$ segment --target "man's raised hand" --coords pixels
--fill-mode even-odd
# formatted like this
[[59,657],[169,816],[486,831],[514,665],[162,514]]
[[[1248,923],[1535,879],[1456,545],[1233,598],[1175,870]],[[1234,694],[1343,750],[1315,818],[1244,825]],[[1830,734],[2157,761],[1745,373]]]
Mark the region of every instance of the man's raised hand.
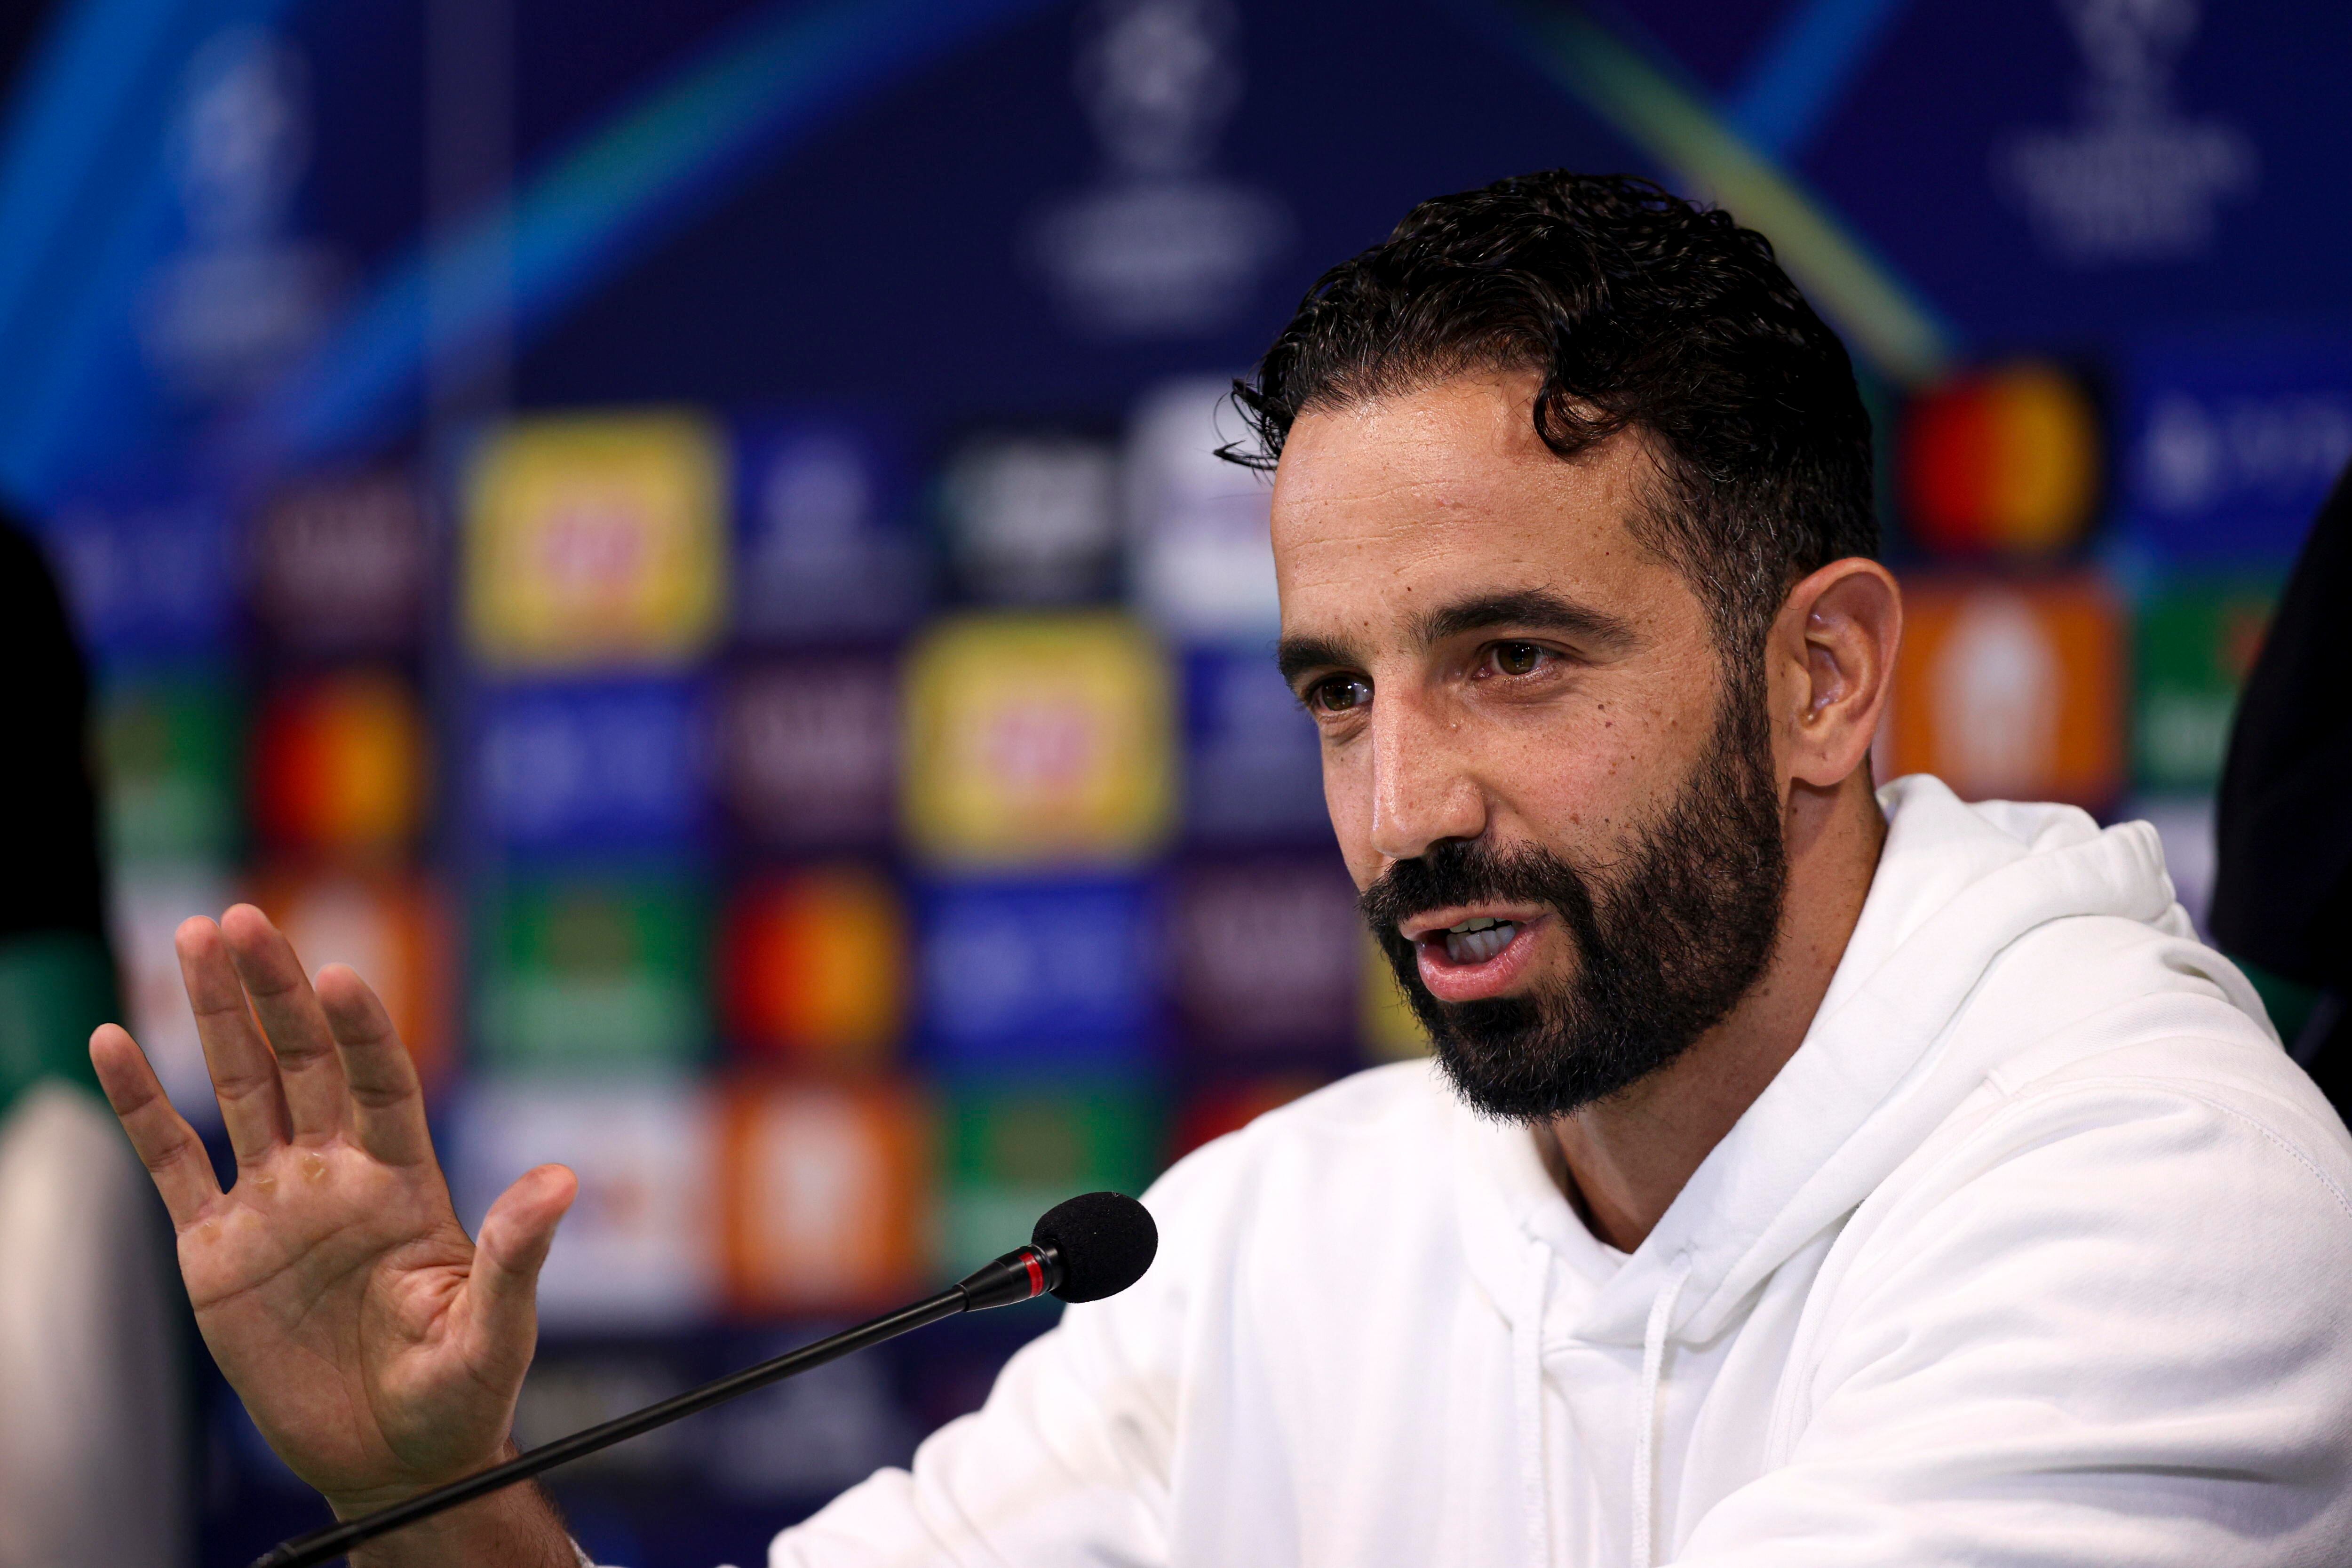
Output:
[[198,1137],[170,1103],[144,1055],[121,1026],[101,1026],[89,1046],[104,1090],[171,1212],[184,1278],[206,1344],[271,1446],[345,1518],[479,1469],[504,1453],[515,1401],[535,1344],[534,1281],[576,1183],[560,1165],[527,1172],[493,1204],[476,1242],[459,1226],[430,1143],[417,1076],[379,1000],[351,969],[331,965],[310,984],[288,942],[258,910],[241,904],[214,921],[192,918],[176,933],[178,957],[238,1173],[223,1193]]

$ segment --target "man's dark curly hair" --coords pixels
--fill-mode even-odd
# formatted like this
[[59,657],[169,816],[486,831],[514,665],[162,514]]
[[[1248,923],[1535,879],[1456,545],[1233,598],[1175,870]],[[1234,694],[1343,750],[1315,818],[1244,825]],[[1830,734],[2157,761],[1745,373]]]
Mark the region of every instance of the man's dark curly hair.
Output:
[[1475,371],[1534,371],[1543,377],[1533,415],[1538,436],[1564,458],[1629,428],[1651,439],[1665,482],[1646,515],[1632,520],[1637,540],[1679,567],[1709,608],[1721,645],[1754,657],[1790,586],[1830,560],[1876,552],[1871,430],[1845,350],[1779,266],[1765,237],[1638,178],[1547,171],[1423,202],[1385,240],[1324,274],[1234,397],[1257,438],[1257,451],[1226,449],[1234,461],[1271,468],[1297,415],[1393,395]]

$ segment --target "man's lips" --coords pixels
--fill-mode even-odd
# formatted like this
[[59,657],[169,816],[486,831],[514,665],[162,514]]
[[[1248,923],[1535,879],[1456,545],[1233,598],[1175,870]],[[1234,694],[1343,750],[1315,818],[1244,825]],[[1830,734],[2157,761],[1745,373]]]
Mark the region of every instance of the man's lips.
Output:
[[1455,925],[1484,919],[1526,926],[1540,921],[1548,913],[1541,905],[1493,902],[1441,907],[1418,912],[1398,922],[1399,934],[1408,942],[1418,942],[1433,934],[1442,933]]
[[1517,984],[1532,960],[1536,936],[1550,917],[1539,910],[1523,906],[1488,907],[1429,911],[1400,923],[1399,933],[1415,944],[1419,973],[1431,993],[1442,1002],[1461,1003],[1505,994]]

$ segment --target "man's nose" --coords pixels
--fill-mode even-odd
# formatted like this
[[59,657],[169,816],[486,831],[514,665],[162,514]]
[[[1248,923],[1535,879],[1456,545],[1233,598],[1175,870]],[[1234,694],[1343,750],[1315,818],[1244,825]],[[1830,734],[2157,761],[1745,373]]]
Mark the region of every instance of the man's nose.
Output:
[[1433,710],[1415,695],[1375,703],[1372,729],[1373,756],[1372,847],[1391,861],[1417,858],[1441,840],[1478,838],[1487,826],[1486,795],[1460,745],[1460,731],[1444,713]]

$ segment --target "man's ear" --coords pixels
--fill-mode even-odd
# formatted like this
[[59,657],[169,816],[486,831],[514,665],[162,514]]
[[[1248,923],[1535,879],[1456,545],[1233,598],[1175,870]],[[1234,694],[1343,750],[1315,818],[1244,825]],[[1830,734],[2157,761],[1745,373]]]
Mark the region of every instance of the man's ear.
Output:
[[1866,760],[1888,698],[1901,632],[1902,610],[1899,588],[1891,574],[1876,562],[1859,557],[1838,560],[1812,573],[1790,590],[1775,622],[1770,640],[1773,712],[1781,733],[1778,738],[1791,780],[1826,789],[1842,783]]

